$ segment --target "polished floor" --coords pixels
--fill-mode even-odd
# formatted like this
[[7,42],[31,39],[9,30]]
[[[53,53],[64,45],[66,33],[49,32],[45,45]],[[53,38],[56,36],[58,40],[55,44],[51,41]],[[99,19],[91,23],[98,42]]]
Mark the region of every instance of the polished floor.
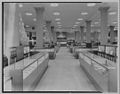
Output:
[[61,47],[58,53],[57,54],[56,58],[55,60],[51,60],[49,61],[49,65],[47,70],[38,84],[35,90],[37,91],[46,90],[72,90],[91,91],[95,90],[94,86],[91,83],[84,72],[80,67],[80,63],[79,60],[75,59],[71,53],[70,53],[68,48],[64,47]]

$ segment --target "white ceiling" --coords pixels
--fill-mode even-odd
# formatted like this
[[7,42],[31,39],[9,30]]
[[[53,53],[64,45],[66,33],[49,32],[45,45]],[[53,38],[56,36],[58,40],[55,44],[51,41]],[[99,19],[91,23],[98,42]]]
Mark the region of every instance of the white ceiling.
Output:
[[[83,25],[85,25],[85,21],[86,19],[91,20],[92,20],[92,24],[94,25],[94,21],[95,22],[100,20],[100,13],[98,9],[101,6],[108,6],[110,7],[109,12],[114,12],[115,10],[116,14],[114,15],[108,15],[108,25],[112,25],[111,24],[116,26],[118,25],[113,23],[113,22],[117,22],[118,18],[118,3],[116,2],[110,2],[108,3],[96,3],[96,5],[92,7],[88,7],[87,4],[88,3],[58,3],[58,6],[56,7],[52,7],[51,8],[50,3],[22,3],[23,7],[18,7],[18,11],[20,11],[21,12],[23,21],[25,25],[34,26],[36,25],[36,21],[33,21],[34,18],[36,18],[36,14],[34,8],[35,7],[45,7],[44,18],[44,20],[50,20],[52,21],[52,25],[53,25],[57,28],[58,26],[55,20],[56,18],[60,18],[62,20],[60,20],[62,27],[62,29],[66,29],[64,31],[68,29],[66,28],[70,28],[68,30],[72,28],[75,23],[75,22],[79,21],[76,19],[81,18],[84,20],[80,21],[80,25],[79,23],[78,26]],[[34,14],[30,16],[25,15],[26,11],[27,12]],[[81,12],[88,12],[88,15],[84,16],[86,15],[81,15]],[[60,12],[60,15],[53,15],[53,12]],[[96,24],[95,27],[99,27],[100,26],[100,22],[99,24]],[[20,3],[16,4],[19,5],[20,5]]]

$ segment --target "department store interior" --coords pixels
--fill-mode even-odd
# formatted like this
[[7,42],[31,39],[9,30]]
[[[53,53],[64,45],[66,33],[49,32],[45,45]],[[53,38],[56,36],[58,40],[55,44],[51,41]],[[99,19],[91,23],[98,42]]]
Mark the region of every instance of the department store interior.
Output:
[[79,3],[71,2],[43,2],[17,2],[15,3],[5,2],[2,4],[3,14],[3,60],[2,64],[3,88],[3,92],[22,91],[22,92],[29,91],[39,92],[40,91],[77,91],[100,92],[105,92],[109,93],[114,92],[118,92],[118,38],[118,2],[77,2]]

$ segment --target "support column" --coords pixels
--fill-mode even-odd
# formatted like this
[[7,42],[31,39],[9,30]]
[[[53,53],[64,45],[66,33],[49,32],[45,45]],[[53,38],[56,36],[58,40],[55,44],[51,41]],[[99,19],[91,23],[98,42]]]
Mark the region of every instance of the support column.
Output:
[[109,7],[100,7],[99,9],[101,16],[100,14],[101,18],[101,28],[100,39],[100,43],[103,44],[103,45],[108,43],[108,32],[107,28],[108,22],[108,11]]
[[86,42],[89,43],[91,42],[91,20],[86,20]]
[[81,32],[77,31],[75,33],[75,38],[76,42],[79,42],[80,38],[80,33]]
[[95,32],[94,41],[97,42],[98,42],[99,32],[95,31],[94,34]]
[[51,30],[51,21],[46,21],[46,24],[47,30],[48,28],[50,42],[54,41],[53,40],[53,38]]
[[45,8],[43,7],[35,7],[36,15],[37,20],[36,29],[36,48],[37,48],[40,49],[38,48],[43,48],[43,14],[45,10]]
[[55,26],[51,26],[51,30],[53,38],[53,43],[56,43],[56,33],[54,27]]
[[110,43],[113,43],[115,40],[115,35],[114,30],[115,26],[111,26],[109,27],[110,29]]
[[84,26],[80,26],[80,41],[81,43],[84,42]]
[[[20,45],[20,38],[19,29],[20,31],[19,26],[19,11],[17,11],[17,7],[19,7],[15,4],[17,3],[9,3],[8,5],[7,3],[4,9],[5,13],[4,15],[5,15],[4,21],[5,19],[4,28],[4,33],[5,37],[4,42],[5,42],[4,47],[5,45],[4,51],[4,55],[6,55],[8,59],[8,64],[10,64],[10,48],[12,47],[16,47]],[[7,10],[7,14],[6,12]]]

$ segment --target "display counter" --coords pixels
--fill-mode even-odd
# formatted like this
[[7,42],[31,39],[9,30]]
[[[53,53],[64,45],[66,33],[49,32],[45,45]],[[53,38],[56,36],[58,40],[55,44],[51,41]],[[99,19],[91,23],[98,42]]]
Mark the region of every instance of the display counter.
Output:
[[99,45],[97,50],[95,51],[91,51],[91,53],[95,54],[102,57],[112,61],[115,62],[116,62],[117,58],[117,51],[118,49],[116,45]]
[[79,53],[81,52],[88,51],[92,51],[98,49],[96,48],[86,48],[78,47],[74,47],[73,50],[73,54],[76,59],[80,58],[79,57]]
[[79,55],[79,59],[81,68],[85,71],[88,77],[91,81],[97,90],[99,90],[103,92],[117,92],[117,64],[114,62],[101,57],[84,51],[85,52],[80,52]]
[[4,91],[18,91],[33,90],[46,70],[48,66],[48,60],[49,62],[48,53],[39,53],[37,54],[36,54],[32,56],[26,58],[8,66],[4,68]]
[[56,49],[54,48],[50,48],[52,49],[32,49],[31,52],[34,51],[32,52],[36,51],[41,52],[45,52],[49,53],[49,59],[55,59],[56,55]]
[[56,45],[58,46],[55,46],[56,53],[58,53],[58,52],[60,48],[60,46]]

